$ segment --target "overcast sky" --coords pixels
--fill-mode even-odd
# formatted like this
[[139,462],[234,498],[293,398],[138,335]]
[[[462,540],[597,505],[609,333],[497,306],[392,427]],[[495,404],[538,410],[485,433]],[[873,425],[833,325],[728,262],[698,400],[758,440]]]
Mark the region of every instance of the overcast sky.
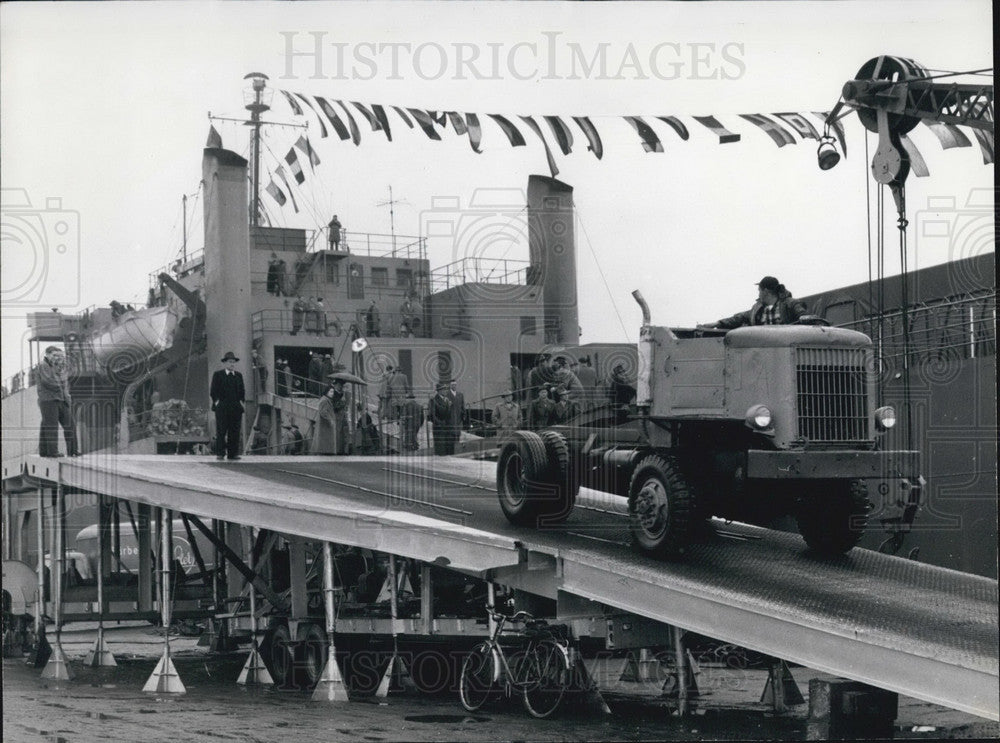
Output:
[[[751,305],[760,275],[775,274],[800,297],[868,278],[865,135],[855,115],[845,119],[849,157],[832,171],[819,171],[812,139],[780,148],[739,114],[826,111],[835,104],[843,85],[869,59],[884,53],[909,57],[936,71],[971,71],[992,66],[991,5],[986,1],[878,2],[529,3],[0,3],[0,137],[4,205],[2,377],[26,365],[24,313],[59,305],[67,313],[114,300],[144,302],[148,273],[174,260],[181,248],[181,197],[191,195],[189,250],[201,248],[201,156],[209,126],[207,115],[243,116],[244,74],[263,71],[274,88],[365,103],[487,114],[590,116],[605,142],[603,160],[595,158],[575,124],[573,153],[563,156],[545,127],[562,179],[575,188],[582,341],[636,340],[640,316],[628,293],[640,288],[652,307],[654,322],[679,326],[714,320]],[[263,197],[277,225],[316,228],[336,211],[347,230],[389,233],[388,190],[393,188],[396,233],[413,235],[444,213],[439,196],[466,207],[472,198],[501,206],[500,216],[456,215],[454,219],[516,224],[519,211],[509,189],[524,189],[530,173],[549,174],[538,137],[521,125],[528,146],[512,149],[498,127],[484,121],[482,155],[450,129],[435,143],[391,113],[392,143],[358,117],[362,143],[321,138],[315,116],[297,118],[278,94],[268,120],[311,124],[308,130],[277,127],[267,129],[265,172],[305,130],[323,162],[296,193],[300,214]],[[971,192],[992,187],[994,174],[977,146],[946,151],[923,125],[912,134],[931,176],[909,180],[911,266],[924,266],[993,249],[993,233],[956,238]],[[691,132],[687,142],[657,121],[665,152],[648,154],[622,115],[678,116]],[[472,251],[524,260],[527,249],[516,241],[454,246],[438,240],[430,257],[436,266]],[[690,116],[712,114],[743,139],[725,145]],[[225,147],[247,154],[247,127],[218,122]],[[27,219],[42,227],[45,244],[29,249],[10,241]],[[979,218],[991,224],[992,193],[979,191]],[[898,266],[893,221],[889,221],[890,271]],[[927,218],[944,227],[933,240],[920,233]],[[65,239],[55,233],[61,223],[71,225]]]

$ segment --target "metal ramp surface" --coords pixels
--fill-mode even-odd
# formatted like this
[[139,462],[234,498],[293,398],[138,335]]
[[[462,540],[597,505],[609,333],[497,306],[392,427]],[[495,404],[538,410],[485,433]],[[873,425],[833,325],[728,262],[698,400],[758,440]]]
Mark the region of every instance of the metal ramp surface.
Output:
[[87,456],[65,460],[25,459],[26,475],[133,501],[319,540],[356,545],[484,575],[514,587],[555,598],[561,591],[818,669],[995,720],[1000,718],[1000,668],[998,664],[998,582],[859,548],[837,559],[822,559],[811,554],[797,535],[718,521],[695,540],[683,561],[657,563],[630,550],[622,499],[583,489],[574,512],[564,524],[540,531],[511,526],[503,517],[496,501],[493,463],[450,457],[250,457],[236,464],[195,456]]

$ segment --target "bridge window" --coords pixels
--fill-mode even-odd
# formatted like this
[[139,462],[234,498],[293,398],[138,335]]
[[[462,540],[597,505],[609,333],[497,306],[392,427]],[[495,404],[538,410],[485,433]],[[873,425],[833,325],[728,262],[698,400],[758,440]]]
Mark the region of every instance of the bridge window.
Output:
[[396,269],[396,286],[404,288],[412,288],[413,284],[413,271],[410,269]]
[[339,262],[330,260],[326,261],[326,282],[330,284],[340,285],[340,269]]
[[389,283],[388,276],[388,269],[386,268],[373,267],[371,270],[371,282],[373,286],[382,287],[387,287]]

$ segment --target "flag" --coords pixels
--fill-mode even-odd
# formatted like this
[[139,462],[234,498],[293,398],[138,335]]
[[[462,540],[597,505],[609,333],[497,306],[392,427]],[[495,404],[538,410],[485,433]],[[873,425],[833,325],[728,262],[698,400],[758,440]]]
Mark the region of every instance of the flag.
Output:
[[531,116],[520,116],[520,118],[532,129],[542,142],[548,163],[551,175],[554,179],[558,175],[559,171],[549,147],[540,128]]
[[401,108],[397,106],[392,106],[392,107],[402,119],[407,126],[412,129],[414,125],[405,111]]
[[285,90],[280,91],[287,100],[295,115],[303,116],[303,111],[299,104],[289,92]]
[[210,124],[210,129],[206,143],[206,147],[220,149],[223,147],[221,136],[214,126]]
[[372,111],[381,128],[384,132],[388,141],[392,141],[392,136],[390,126],[387,115],[384,109],[381,105],[372,105]]
[[301,184],[305,181],[305,177],[297,158],[294,148],[290,148],[284,159],[288,164],[297,183]]
[[441,140],[440,135],[435,128],[433,120],[429,114],[425,111],[418,109],[408,108],[410,114],[428,137],[433,140]]
[[336,104],[337,102],[343,110],[347,118],[350,131],[350,135],[353,142],[357,147],[360,143],[360,132],[356,122],[350,111],[344,102],[340,100],[336,100]]
[[900,134],[900,143],[908,155],[910,162],[911,169],[917,177],[925,177],[929,176],[929,171],[925,162],[921,154],[915,145],[905,134]]
[[783,128],[776,124],[765,116],[760,114],[740,114],[740,117],[756,125],[770,137],[779,148],[789,144],[795,144],[796,141],[792,135]]
[[718,136],[720,144],[732,143],[740,141],[741,135],[729,131],[716,119],[712,116],[693,116],[692,118],[702,124],[707,128]]
[[568,155],[571,151],[573,143],[573,137],[571,132],[565,123],[558,116],[545,116],[543,117],[550,127],[563,155]]
[[934,133],[944,150],[956,147],[971,147],[971,142],[963,132],[956,125],[924,119],[923,123]]
[[817,131],[807,119],[799,113],[792,112],[786,113],[776,113],[774,115],[789,124],[803,139],[810,138],[818,141],[820,138]]
[[525,146],[526,143],[523,137],[516,127],[507,119],[504,116],[495,114],[486,114],[499,125],[508,139],[512,147]]
[[685,125],[677,118],[673,116],[658,116],[657,118],[666,123],[675,131],[682,140],[688,140],[690,135]]
[[465,116],[465,121],[468,131],[470,145],[474,152],[481,154],[480,146],[482,135],[481,126],[478,117],[475,113],[467,113]]
[[362,114],[369,124],[373,132],[381,130],[381,124],[375,116],[373,112],[360,103],[351,101],[351,104]]
[[598,132],[588,117],[572,117],[574,121],[582,130],[588,141],[588,149],[594,153],[599,161],[603,155],[603,146]]
[[447,127],[448,119],[445,112],[438,113],[438,111],[428,110],[427,113],[431,120],[436,124],[444,129]]
[[315,96],[317,103],[332,125],[337,134],[342,141],[351,138],[344,123],[331,104],[324,98],[319,96]]
[[635,130],[643,141],[642,143],[643,149],[647,152],[656,152],[661,153],[664,151],[661,143],[656,134],[648,124],[639,117],[635,116],[625,116],[624,118]]
[[272,178],[265,190],[268,194],[272,196],[279,206],[284,206],[287,200],[281,189],[277,186]]
[[983,157],[984,164],[989,164],[994,162],[995,151],[994,144],[994,137],[993,132],[977,128],[973,128],[973,132],[979,144]]
[[467,127],[463,118],[462,115],[455,112],[445,112],[447,117],[455,131],[459,135],[463,135],[467,133]]
[[280,165],[276,168],[275,172],[282,181],[292,202],[295,213],[299,212],[296,201],[290,185],[285,175],[284,168]]
[[309,108],[316,116],[321,132],[321,138],[325,138],[328,137],[328,131],[322,117],[319,114],[305,95],[299,93],[295,93]]
[[321,161],[318,155],[312,147],[307,137],[303,135],[299,137],[295,144],[302,152],[308,156],[311,167],[312,168],[321,164]]

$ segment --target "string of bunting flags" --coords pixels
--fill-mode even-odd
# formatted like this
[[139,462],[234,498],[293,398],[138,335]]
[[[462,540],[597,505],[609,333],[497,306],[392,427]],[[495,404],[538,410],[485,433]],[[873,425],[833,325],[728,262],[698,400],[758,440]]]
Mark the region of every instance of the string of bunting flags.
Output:
[[[570,155],[576,143],[570,120],[586,142],[586,147],[598,160],[603,158],[604,146],[597,128],[589,116],[540,116],[463,113],[346,101],[281,89],[280,93],[295,116],[312,117],[318,125],[321,139],[334,135],[357,146],[361,143],[363,123],[374,132],[381,132],[391,143],[393,136],[389,114],[390,108],[407,129],[420,129],[430,140],[439,141],[450,129],[456,136],[467,137],[472,150],[479,155],[483,152],[484,122],[490,121],[498,127],[511,147],[527,146],[525,132],[529,131],[542,145],[552,178],[560,173],[552,150],[543,130],[543,123],[562,155]],[[821,136],[817,127],[804,113],[795,112],[741,114],[737,116],[768,136],[778,148],[808,139],[819,141]],[[298,208],[291,190],[289,175],[300,186],[307,176],[299,160],[299,152],[312,170],[321,163],[307,136],[301,135],[284,157],[285,164],[276,166],[266,190],[281,207],[290,199],[296,212]],[[653,128],[653,121],[666,125],[675,137],[687,142],[691,135],[688,125],[678,115],[636,116],[619,116],[634,130],[644,151],[651,153],[664,153],[663,137]],[[957,125],[927,120],[923,124],[935,135],[943,149],[970,147],[972,142]],[[742,134],[729,129],[712,115],[686,117],[716,136],[720,145],[740,142]],[[920,178],[930,174],[925,161],[911,139],[902,134],[901,142],[910,157],[912,172]],[[992,132],[974,128],[973,132],[981,151],[984,164],[994,163],[994,138]],[[845,158],[847,154],[846,134],[841,121],[834,121],[832,128]],[[808,112],[823,125],[829,112]],[[281,188],[274,180],[275,175],[285,188]]]

